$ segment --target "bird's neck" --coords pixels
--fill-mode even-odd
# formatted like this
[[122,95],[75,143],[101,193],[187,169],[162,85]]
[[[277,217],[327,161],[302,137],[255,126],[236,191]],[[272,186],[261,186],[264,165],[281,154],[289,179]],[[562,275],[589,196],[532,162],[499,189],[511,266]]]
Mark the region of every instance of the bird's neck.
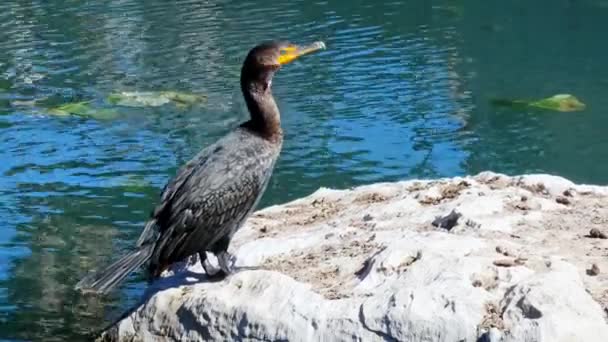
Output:
[[251,116],[250,121],[245,124],[249,129],[253,130],[271,140],[281,139],[282,133],[280,117],[280,113],[271,91],[270,82],[262,81],[241,82],[244,98]]

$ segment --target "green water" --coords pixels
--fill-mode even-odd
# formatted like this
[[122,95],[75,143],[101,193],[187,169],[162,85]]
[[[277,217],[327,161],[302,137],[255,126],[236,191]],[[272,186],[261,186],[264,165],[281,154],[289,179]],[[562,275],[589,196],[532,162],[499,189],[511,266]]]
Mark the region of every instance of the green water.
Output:
[[[284,150],[262,205],[281,203],[307,194],[322,186],[343,188],[372,182],[463,175],[489,169],[505,173],[544,172],[565,176],[577,182],[608,184],[608,70],[605,34],[608,30],[608,3],[602,0],[484,1],[269,1],[55,0],[0,1],[0,340],[80,341],[89,332],[101,328],[137,299],[145,286],[136,274],[118,291],[105,299],[82,297],[71,286],[91,267],[106,263],[134,242],[164,183],[182,163],[247,117],[238,84],[239,67],[249,48],[265,39],[286,38],[296,42],[325,41],[329,49],[281,69],[273,84],[286,132]],[[206,103],[192,107],[119,108],[119,116],[110,120],[52,116],[45,107],[82,99],[108,109],[104,98],[113,90],[174,90],[206,94]],[[489,103],[493,97],[540,98],[559,93],[572,93],[588,105],[586,111],[570,113],[526,111],[492,107]]]

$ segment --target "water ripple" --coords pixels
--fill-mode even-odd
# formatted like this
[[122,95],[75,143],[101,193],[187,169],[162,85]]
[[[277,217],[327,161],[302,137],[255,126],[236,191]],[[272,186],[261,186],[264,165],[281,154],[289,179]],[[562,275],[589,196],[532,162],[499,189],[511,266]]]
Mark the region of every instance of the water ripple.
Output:
[[[594,111],[581,116],[542,116],[488,107],[488,98],[496,95],[521,97],[542,96],[564,91],[588,94],[589,108],[604,108],[608,70],[601,60],[606,46],[592,39],[606,21],[586,4],[572,4],[587,20],[577,23],[575,13],[563,18],[554,13],[561,5],[542,6],[543,1],[527,5],[530,11],[537,9],[551,25],[539,25],[518,14],[518,5],[507,1],[489,9],[480,0],[461,5],[448,0],[437,3],[402,1],[361,2],[330,1],[209,1],[187,0],[28,1],[0,1],[0,215],[4,224],[0,233],[0,338],[28,340],[78,340],[137,298],[144,286],[137,276],[130,278],[123,290],[104,301],[77,296],[70,287],[86,270],[102,264],[131,245],[169,176],[193,155],[248,117],[238,82],[242,60],[251,47],[262,40],[279,38],[302,42],[324,40],[329,49],[291,64],[277,74],[272,88],[281,109],[285,135],[284,150],[262,205],[280,203],[308,194],[320,186],[345,187],[376,181],[457,175],[490,168],[505,172],[545,170],[606,181],[604,148],[606,116]],[[183,109],[168,106],[156,108],[119,108],[120,118],[108,121],[50,115],[44,106],[87,99],[97,106],[110,106],[104,98],[114,90],[163,90],[167,89],[204,93],[209,98],[203,106]]]

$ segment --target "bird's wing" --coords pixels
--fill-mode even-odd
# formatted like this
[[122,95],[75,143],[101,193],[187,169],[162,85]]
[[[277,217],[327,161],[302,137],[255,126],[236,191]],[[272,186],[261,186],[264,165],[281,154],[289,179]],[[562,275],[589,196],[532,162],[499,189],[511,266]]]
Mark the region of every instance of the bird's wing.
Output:
[[271,173],[276,156],[275,152],[254,144],[238,144],[239,148],[235,149],[226,144],[224,149],[216,149],[208,158],[204,165],[193,169],[190,176],[174,194],[162,223],[162,234],[157,243],[155,260],[177,260],[209,247],[222,237],[232,233],[234,228],[251,212],[264,190]]
[[179,187],[174,190],[156,217],[157,224],[160,228],[161,235],[157,242],[155,258],[162,260],[176,260],[199,251],[203,248],[207,248],[220,238],[224,236],[252,210],[265,188],[277,156],[275,151],[261,141],[242,134],[234,134],[209,147],[203,162],[196,163],[188,169],[188,176],[184,178]]
[[214,191],[206,191],[201,195],[191,194],[185,197],[183,202],[179,203],[170,219],[168,227],[159,240],[158,250],[160,260],[177,260],[202,250],[208,248],[222,237],[230,234],[235,227],[252,209],[261,193],[260,189],[264,186],[265,178],[244,168],[241,176],[225,183],[225,187]]
[[201,151],[194,157],[179,169],[174,177],[166,184],[161,193],[160,197],[160,201],[151,214],[151,218],[146,224],[136,243],[136,247],[140,247],[147,242],[155,241],[158,232],[157,220],[170,203],[175,193],[181,189],[181,188],[193,173],[193,170],[198,167],[202,167],[206,162],[214,147],[213,144]]

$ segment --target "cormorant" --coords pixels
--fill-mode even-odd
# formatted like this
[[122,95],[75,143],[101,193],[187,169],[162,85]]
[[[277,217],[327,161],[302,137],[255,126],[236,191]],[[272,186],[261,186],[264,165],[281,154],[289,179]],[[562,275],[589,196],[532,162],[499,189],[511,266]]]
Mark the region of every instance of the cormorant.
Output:
[[[138,240],[135,249],[103,270],[86,276],[75,287],[88,292],[108,293],[128,275],[149,261],[148,271],[150,279],[156,278],[170,265],[198,253],[207,275],[224,276],[232,272],[234,259],[228,252],[228,247],[234,234],[253,211],[265,190],[282,147],[283,135],[280,122],[280,113],[271,93],[271,82],[274,74],[280,67],[293,61],[303,55],[326,47],[321,41],[305,46],[299,46],[285,42],[272,41],[258,45],[248,53],[241,70],[241,89],[250,114],[250,119],[216,142],[204,149],[178,170],[176,176],[168,182],[161,194],[160,203],[155,207]],[[208,262],[206,252],[213,252],[217,257],[220,270],[214,269]]]

